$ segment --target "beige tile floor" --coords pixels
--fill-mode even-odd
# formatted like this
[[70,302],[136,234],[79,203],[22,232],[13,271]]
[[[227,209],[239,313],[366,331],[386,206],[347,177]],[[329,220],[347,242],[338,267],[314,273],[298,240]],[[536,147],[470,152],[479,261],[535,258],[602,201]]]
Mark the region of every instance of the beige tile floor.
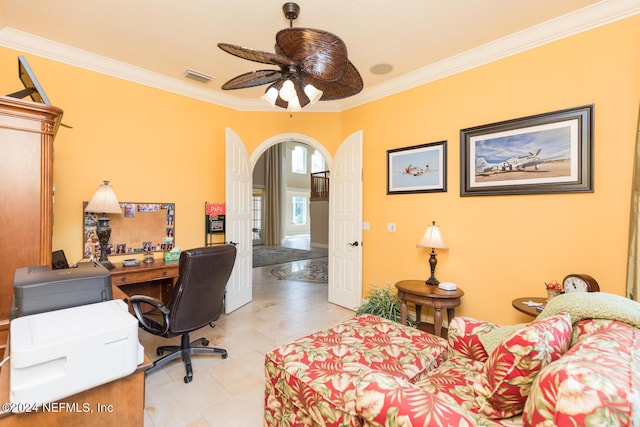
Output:
[[[278,280],[270,274],[273,265],[253,269],[253,301],[228,315],[223,315],[216,323],[216,328],[206,327],[192,334],[191,339],[207,336],[212,346],[225,348],[228,352],[228,359],[207,355],[195,355],[192,360],[194,373],[192,382],[188,384],[183,383],[184,366],[179,359],[146,378],[145,414],[145,427],[175,427],[182,426],[205,427],[258,427],[263,425],[264,365],[265,353],[292,340],[343,321],[353,316],[354,312],[327,302],[327,286],[320,284]],[[156,359],[155,348],[170,341],[153,336],[140,330],[140,340],[149,358]],[[289,244],[299,248],[304,241]],[[175,343],[179,343],[179,338],[174,338]]]

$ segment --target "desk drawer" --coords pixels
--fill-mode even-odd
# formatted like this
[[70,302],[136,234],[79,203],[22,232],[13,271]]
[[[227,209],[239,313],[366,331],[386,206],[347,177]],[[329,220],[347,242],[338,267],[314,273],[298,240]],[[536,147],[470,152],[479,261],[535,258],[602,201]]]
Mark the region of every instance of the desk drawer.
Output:
[[177,271],[174,269],[158,269],[160,270],[143,271],[139,271],[123,274],[112,274],[112,284],[120,286],[132,283],[138,283],[159,280],[169,279],[177,277]]

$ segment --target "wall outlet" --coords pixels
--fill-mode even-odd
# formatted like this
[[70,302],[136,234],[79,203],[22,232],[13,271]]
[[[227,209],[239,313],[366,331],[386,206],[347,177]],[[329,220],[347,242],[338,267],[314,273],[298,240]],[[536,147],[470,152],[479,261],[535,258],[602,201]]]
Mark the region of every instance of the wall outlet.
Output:
[[396,224],[391,222],[387,223],[387,231],[390,232],[395,232],[396,230]]

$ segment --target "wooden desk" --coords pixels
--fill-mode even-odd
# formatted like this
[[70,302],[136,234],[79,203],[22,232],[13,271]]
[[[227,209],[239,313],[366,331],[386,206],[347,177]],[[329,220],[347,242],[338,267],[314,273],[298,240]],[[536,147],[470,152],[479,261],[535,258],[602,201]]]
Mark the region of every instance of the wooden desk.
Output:
[[[3,427],[42,426],[46,427],[50,426],[61,427],[74,426],[83,427],[88,425],[95,426],[144,426],[145,370],[152,366],[150,359],[145,355],[143,363],[138,366],[135,372],[129,375],[60,400],[61,405],[52,405],[50,411],[44,411],[21,413],[0,413],[0,423]],[[10,359],[0,370],[0,403],[9,402],[10,384]],[[113,299],[122,299],[127,296],[114,285],[113,290]],[[85,407],[89,408],[91,412],[82,412]],[[0,353],[8,353],[8,346],[4,351],[0,350]],[[68,410],[65,408],[74,408],[74,403],[77,410]]]
[[428,285],[422,280],[404,280],[396,283],[395,286],[398,291],[398,296],[401,301],[401,323],[406,325],[407,317],[407,302],[413,302],[416,307],[416,318],[419,323],[422,305],[429,306],[434,308],[434,334],[441,337],[442,321],[442,308],[446,308],[449,322],[455,315],[455,308],[461,304],[461,297],[465,294],[459,287],[453,291],[448,291],[440,289],[437,285]]
[[547,298],[535,297],[526,297],[522,298],[517,298],[512,301],[512,306],[517,310],[522,313],[526,314],[533,317],[537,317],[540,313],[536,307],[530,307],[524,304],[525,301],[530,301],[543,304],[543,308],[547,302]]
[[119,287],[123,292],[129,296],[138,295],[147,295],[161,300],[166,303],[173,287],[175,284],[179,275],[179,261],[167,262],[161,260],[157,260],[153,263],[149,264],[141,263],[137,266],[131,266],[127,267],[120,264],[116,264],[116,269],[110,270],[112,285]]

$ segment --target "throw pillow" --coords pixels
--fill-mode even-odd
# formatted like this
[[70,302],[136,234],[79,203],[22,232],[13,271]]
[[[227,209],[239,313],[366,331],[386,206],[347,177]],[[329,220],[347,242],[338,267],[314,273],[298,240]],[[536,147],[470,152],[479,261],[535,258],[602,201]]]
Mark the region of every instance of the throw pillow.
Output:
[[462,316],[457,316],[450,320],[448,330],[448,343],[449,349],[448,354],[448,358],[459,357],[463,357],[478,361],[485,362],[488,358],[488,354],[481,341],[481,337],[499,326],[497,324]]
[[484,404],[480,405],[479,412],[490,418],[507,418],[521,413],[533,383],[541,369],[562,356],[568,349],[572,331],[570,316],[566,313],[562,313],[555,316],[529,323],[516,331],[494,349],[484,366],[480,382],[477,386],[477,391]]
[[501,343],[514,332],[526,325],[524,324],[517,324],[515,325],[501,326],[496,328],[489,332],[479,337],[481,343],[487,354],[491,354],[497,346]]

